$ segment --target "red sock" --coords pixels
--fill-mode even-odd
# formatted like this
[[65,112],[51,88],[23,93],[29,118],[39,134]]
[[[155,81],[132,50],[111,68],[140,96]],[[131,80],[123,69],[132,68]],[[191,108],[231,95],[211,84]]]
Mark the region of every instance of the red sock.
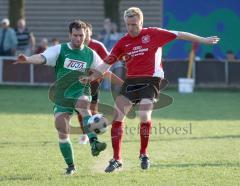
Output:
[[140,140],[141,142],[140,155],[143,154],[147,154],[147,148],[149,141],[149,137],[151,129],[152,124],[151,121],[147,121],[149,122],[142,122],[140,125]]
[[123,122],[118,121],[114,121],[112,122],[111,135],[113,151],[114,154],[113,157],[115,160],[121,160],[121,148],[122,144],[123,130]]
[[83,126],[83,119],[81,114],[78,114],[78,120],[81,128],[83,132],[83,134],[85,134]]

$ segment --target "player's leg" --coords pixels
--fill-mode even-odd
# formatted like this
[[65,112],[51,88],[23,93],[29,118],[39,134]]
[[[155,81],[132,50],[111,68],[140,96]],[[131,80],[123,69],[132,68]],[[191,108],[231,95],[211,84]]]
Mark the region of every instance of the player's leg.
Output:
[[113,158],[114,159],[110,160],[108,167],[105,170],[105,172],[112,172],[116,169],[122,166],[121,148],[122,148],[123,128],[123,122],[125,117],[130,110],[132,106],[132,102],[126,97],[122,95],[120,95],[116,98],[115,105],[114,114],[114,118],[112,124],[111,132],[111,136],[113,151]]
[[141,100],[139,104],[139,108],[140,126],[140,152],[141,168],[143,169],[147,169],[150,167],[150,163],[147,152],[148,142],[149,144],[149,138],[151,130],[152,124],[152,117],[151,119],[152,111],[154,106],[154,102],[158,99],[160,91],[161,78],[153,77],[151,78],[144,78],[141,80],[144,84],[149,85],[139,90],[139,96]]
[[100,91],[100,85],[102,81],[103,80],[99,79],[95,81],[90,84],[91,88],[91,94],[92,98],[90,106],[90,109],[93,116],[95,114],[98,113],[98,106]]
[[89,139],[87,135],[84,130],[83,123],[83,118],[81,114],[76,110],[74,111],[76,111],[79,124],[82,131],[82,134],[80,134],[79,139],[79,143],[80,145],[84,145],[89,143]]
[[[93,116],[95,114],[98,113],[98,109],[99,93],[100,91],[99,86],[101,82],[101,80],[97,80],[90,84],[91,88],[91,93],[92,99],[90,105],[90,109]],[[84,133],[80,135],[79,140],[79,144],[85,144],[89,143],[89,139],[87,135],[88,134],[85,134],[83,127],[83,119],[82,115],[78,112],[78,120],[81,128],[83,132]]]
[[81,95],[76,103],[75,108],[83,117],[83,126],[84,130],[87,135],[88,136],[91,147],[92,155],[94,156],[98,156],[101,151],[105,150],[106,147],[106,143],[99,142],[96,134],[92,132],[90,132],[87,123],[88,125],[88,120],[91,116],[91,112],[89,108],[90,106],[90,98],[87,96],[83,95],[82,97]]
[[98,101],[92,100],[90,105],[90,109],[92,114],[93,115],[98,113]]
[[141,168],[143,169],[147,169],[150,167],[150,163],[147,152],[148,142],[149,144],[149,138],[151,130],[152,125],[151,118],[153,106],[153,101],[149,99],[143,99],[140,101],[139,110],[140,111],[138,111],[141,123],[140,124],[140,155],[139,157],[141,161]]
[[112,138],[113,152],[114,150],[113,158],[117,160],[121,160],[121,148],[123,133],[124,126],[123,122],[125,118],[125,117],[130,110],[132,106],[132,104],[130,100],[124,96],[122,95],[121,95],[116,98],[114,112],[114,116],[112,124],[111,133]]
[[[83,118],[82,113],[81,115],[78,111],[78,120],[81,128],[83,132],[83,134],[80,134],[79,140],[79,144],[85,144],[89,143],[89,139],[87,134],[84,131],[83,122]],[[94,95],[92,98],[92,100],[90,104],[90,106],[91,114],[93,115],[97,113],[98,113],[98,95]]]
[[77,116],[80,127],[82,130],[84,135],[83,122],[83,118],[81,114],[77,111],[75,112],[77,112]]
[[63,157],[65,161],[68,166],[66,173],[68,175],[70,175],[74,173],[75,172],[74,159],[73,149],[72,144],[70,139],[69,130],[69,125],[72,111],[66,112],[63,108],[55,106],[54,110],[55,112],[54,116],[55,118],[55,126],[58,132],[59,140],[59,147]]

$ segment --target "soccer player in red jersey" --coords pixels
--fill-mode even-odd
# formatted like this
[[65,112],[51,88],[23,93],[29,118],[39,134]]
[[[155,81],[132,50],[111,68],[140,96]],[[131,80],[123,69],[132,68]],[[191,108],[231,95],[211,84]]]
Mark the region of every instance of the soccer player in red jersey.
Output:
[[109,163],[108,167],[105,170],[105,172],[112,172],[118,168],[122,167],[121,147],[123,134],[123,120],[134,104],[139,104],[140,130],[140,152],[139,154],[141,169],[147,169],[151,166],[147,152],[147,149],[151,127],[152,126],[151,117],[153,107],[153,103],[157,100],[160,92],[160,87],[161,81],[164,77],[164,73],[161,62],[162,52],[162,47],[166,44],[175,39],[179,39],[206,44],[217,44],[219,40],[218,36],[205,37],[201,37],[190,33],[178,31],[171,31],[159,28],[155,28],[151,27],[147,28],[143,28],[143,13],[138,7],[132,7],[124,12],[124,19],[128,33],[117,42],[111,51],[110,55],[104,60],[106,64],[110,65],[121,59],[125,60],[127,72],[127,77],[115,102],[114,118],[112,124],[111,132],[113,152],[113,158]]

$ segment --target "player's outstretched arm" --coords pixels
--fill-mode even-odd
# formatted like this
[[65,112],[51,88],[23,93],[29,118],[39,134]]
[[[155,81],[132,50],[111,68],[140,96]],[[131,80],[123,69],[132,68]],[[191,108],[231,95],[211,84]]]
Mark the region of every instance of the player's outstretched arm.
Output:
[[218,43],[220,39],[218,36],[202,37],[191,33],[185,32],[178,32],[177,40],[178,39],[184,40],[200,43],[213,45]]
[[27,56],[23,54],[19,54],[15,63],[13,64],[41,64],[45,63],[45,58],[41,55],[39,54],[33,55],[29,57],[27,57]]
[[88,76],[83,76],[79,77],[79,81],[84,84],[88,83],[92,81],[95,81],[99,79],[103,78],[104,74],[107,72],[110,67],[109,65],[104,63],[101,63],[99,64],[90,70]]
[[86,84],[89,83],[93,81],[95,81],[102,78],[103,77],[103,73],[95,69],[90,69],[90,70],[87,76],[81,76],[80,75],[79,80],[82,84]]

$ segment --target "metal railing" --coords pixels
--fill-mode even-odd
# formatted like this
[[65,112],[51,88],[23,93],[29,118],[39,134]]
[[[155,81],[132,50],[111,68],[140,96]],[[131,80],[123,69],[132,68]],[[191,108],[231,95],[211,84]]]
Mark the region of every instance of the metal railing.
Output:
[[[52,84],[54,82],[49,79],[49,82],[39,82],[35,81],[35,77],[34,79],[35,74],[34,69],[34,65],[32,64],[23,64],[29,66],[29,71],[28,73],[29,77],[29,81],[19,81],[5,80],[4,77],[4,64],[6,63],[14,63],[12,62],[16,61],[16,57],[12,56],[0,56],[0,84],[5,85],[16,85],[33,86],[48,86]],[[15,76],[16,74],[11,74],[11,72],[11,71],[5,73],[9,73],[12,75],[10,76]],[[23,74],[21,75],[25,76],[28,74]],[[10,65],[14,67],[13,64]],[[20,65],[15,65],[18,66]],[[48,68],[47,66],[46,68]],[[21,73],[20,71],[19,73]]]
[[[200,61],[196,61],[193,66],[193,78],[195,81],[195,86],[200,87],[240,87],[240,60],[232,62],[229,62],[225,60],[204,60]],[[28,64],[22,65],[18,65],[14,66],[12,63],[16,60],[16,57],[0,57],[0,84],[9,85],[26,85],[33,86],[31,85],[42,86],[47,86],[53,83],[55,79],[54,76],[54,68],[42,65],[32,65]],[[169,80],[170,84],[174,86],[178,84],[178,78],[186,77],[187,75],[188,61],[176,59],[177,60],[164,60],[163,66],[165,73],[165,77]]]

